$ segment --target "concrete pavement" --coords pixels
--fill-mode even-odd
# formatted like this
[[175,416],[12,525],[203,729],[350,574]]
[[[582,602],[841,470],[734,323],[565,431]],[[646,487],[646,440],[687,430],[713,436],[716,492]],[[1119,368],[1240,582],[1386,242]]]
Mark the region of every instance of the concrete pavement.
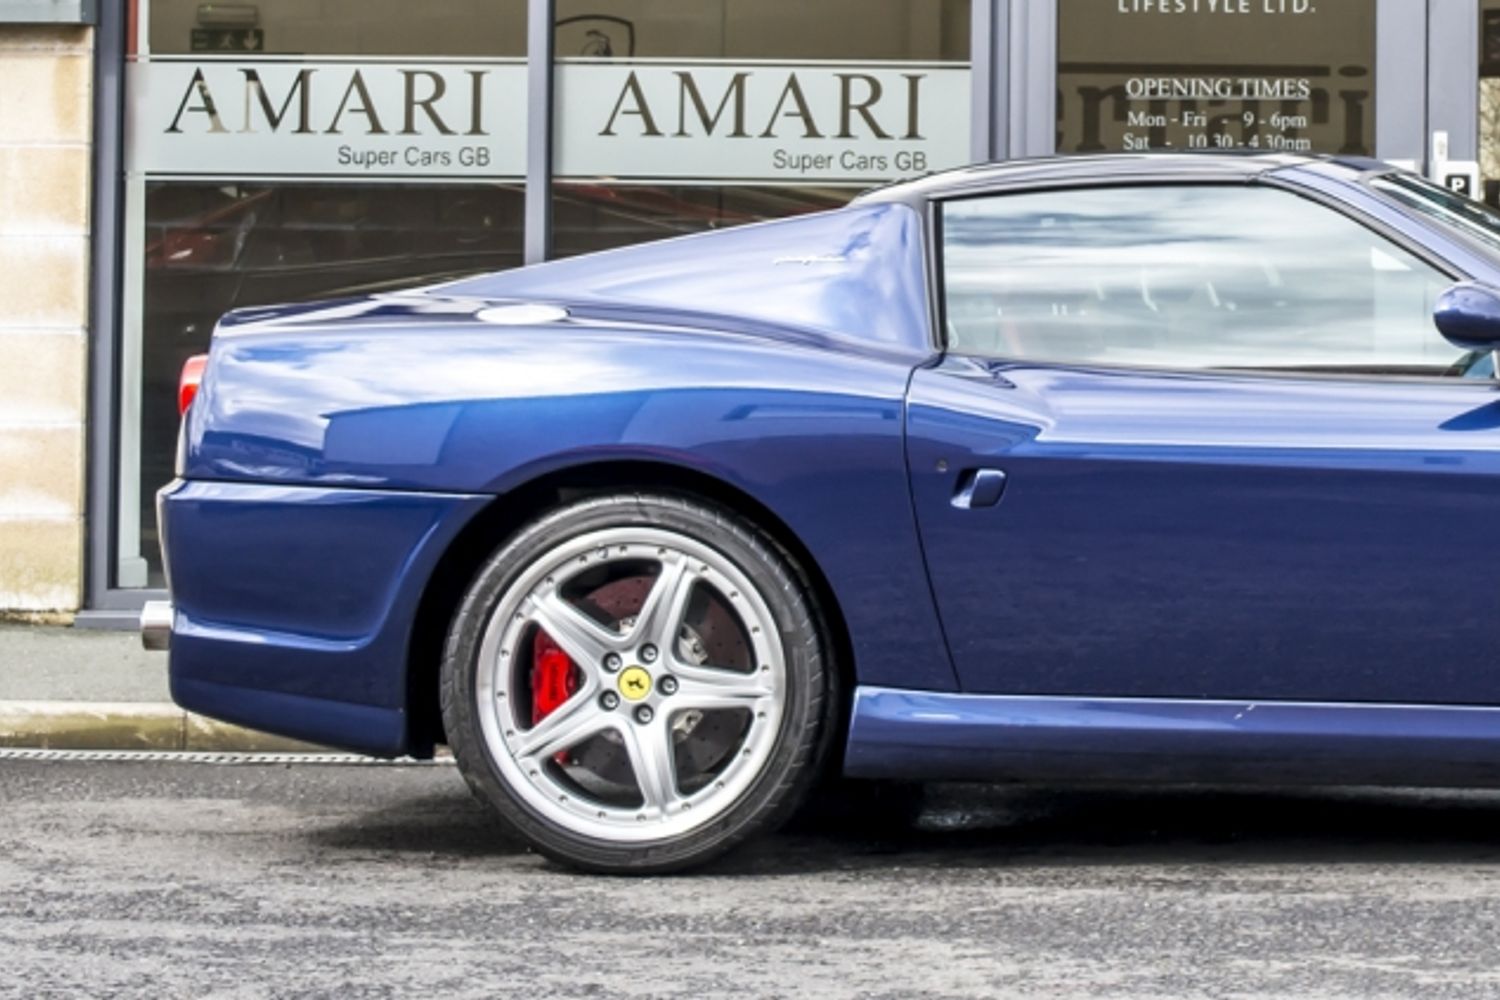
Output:
[[1500,796],[1493,793],[1148,791],[1059,793],[953,786],[936,788],[915,827],[879,815],[857,816],[830,834],[769,837],[699,873],[669,878],[599,878],[565,873],[506,840],[451,767],[43,763],[3,761],[0,776],[0,947],[3,996],[297,997],[760,998],[1188,997],[1473,998],[1500,994]]
[[86,630],[57,625],[0,623],[0,747],[119,750],[277,751],[321,750],[310,745],[254,732],[182,711],[171,702],[168,686],[166,654],[144,651],[136,633]]

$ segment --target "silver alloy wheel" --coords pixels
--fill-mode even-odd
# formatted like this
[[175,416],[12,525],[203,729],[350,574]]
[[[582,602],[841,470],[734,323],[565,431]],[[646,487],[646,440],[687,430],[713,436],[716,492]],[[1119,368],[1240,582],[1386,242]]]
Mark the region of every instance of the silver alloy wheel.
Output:
[[[681,836],[707,824],[731,807],[760,775],[776,743],[785,704],[786,668],[777,627],[767,604],[746,575],[719,551],[685,534],[661,528],[627,527],[596,531],[562,542],[526,567],[500,599],[485,627],[476,666],[475,689],[479,720],[488,753],[510,789],[535,812],[570,832],[606,841],[635,843]],[[638,612],[612,626],[598,621],[566,596],[569,585],[587,573],[643,564],[654,567],[653,579]],[[737,623],[748,669],[730,669],[683,655],[688,606],[704,587]],[[575,665],[579,683],[563,703],[532,725],[526,702],[523,656],[540,629]],[[696,788],[685,788],[677,767],[676,743],[686,723],[713,713],[729,713],[744,720],[732,748]],[[558,756],[598,738],[606,740],[627,758],[637,798],[627,803],[602,795],[558,764]]]

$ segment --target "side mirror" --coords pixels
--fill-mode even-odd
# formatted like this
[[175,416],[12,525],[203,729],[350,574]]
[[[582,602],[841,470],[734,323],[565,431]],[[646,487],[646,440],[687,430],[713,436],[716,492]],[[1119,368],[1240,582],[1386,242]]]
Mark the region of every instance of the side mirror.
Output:
[[1489,351],[1500,350],[1500,290],[1475,282],[1464,282],[1452,286],[1438,298],[1434,312],[1434,321],[1437,328],[1448,341],[1465,350],[1476,351]]

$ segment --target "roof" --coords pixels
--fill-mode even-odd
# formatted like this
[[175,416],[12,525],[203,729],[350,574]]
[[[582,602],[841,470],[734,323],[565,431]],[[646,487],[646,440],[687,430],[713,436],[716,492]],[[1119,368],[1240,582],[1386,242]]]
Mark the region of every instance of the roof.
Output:
[[1242,180],[1283,168],[1319,163],[1339,164],[1361,172],[1379,164],[1372,160],[1309,155],[1204,152],[1182,153],[1075,155],[979,164],[931,175],[869,191],[856,200],[911,202],[1019,185],[1070,180],[1160,179],[1175,178]]

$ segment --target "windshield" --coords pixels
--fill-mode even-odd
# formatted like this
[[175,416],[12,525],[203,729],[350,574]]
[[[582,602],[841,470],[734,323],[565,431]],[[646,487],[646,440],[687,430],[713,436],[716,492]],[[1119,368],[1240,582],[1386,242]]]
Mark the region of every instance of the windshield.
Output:
[[1371,187],[1425,218],[1482,244],[1490,250],[1500,252],[1500,213],[1486,205],[1463,196],[1413,174],[1405,173],[1391,173],[1371,180]]

